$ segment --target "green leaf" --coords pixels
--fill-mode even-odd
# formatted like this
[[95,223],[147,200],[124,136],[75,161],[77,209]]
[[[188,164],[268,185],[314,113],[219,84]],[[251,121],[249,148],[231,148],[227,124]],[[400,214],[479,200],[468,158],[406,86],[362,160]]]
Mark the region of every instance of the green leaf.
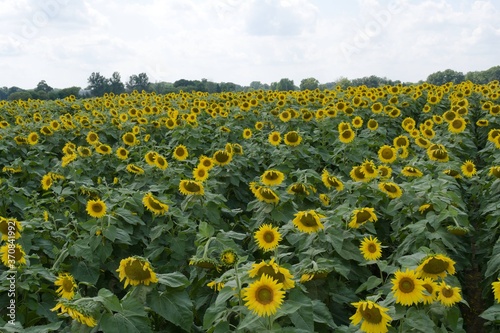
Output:
[[41,326],[33,326],[25,329],[21,332],[28,333],[45,333],[59,330],[62,323],[61,321],[57,322]]
[[105,313],[101,318],[100,327],[104,333],[145,333],[152,332],[149,326],[149,321],[147,317],[139,316],[131,312],[125,313],[113,313],[115,314]]
[[368,290],[368,291],[376,287],[382,283],[383,282],[382,279],[372,275],[362,284],[356,289],[355,293],[357,294],[361,292],[361,291]]
[[10,198],[13,202],[15,206],[22,210],[24,210],[29,204],[29,200],[23,195],[16,193],[12,193],[14,194],[11,194]]
[[120,217],[126,222],[133,225],[145,225],[144,221],[137,215],[135,215],[130,211],[124,208],[118,207],[113,211],[116,215]]
[[181,287],[185,287],[189,285],[189,281],[182,273],[178,272],[172,272],[174,273],[161,274],[157,274],[158,282],[158,283],[163,284],[169,287],[176,288]]
[[333,329],[337,327],[334,322],[330,311],[326,305],[322,302],[319,300],[312,300],[313,316],[314,322],[322,323],[327,325],[331,328]]
[[487,309],[482,313],[479,315],[480,317],[489,321],[500,322],[500,304],[495,304]]
[[404,325],[409,327],[415,330],[420,332],[424,332],[428,333],[435,325],[431,318],[427,314],[424,310],[418,310],[414,308],[409,308],[406,313],[406,318],[404,322]]
[[94,285],[97,281],[99,277],[99,268],[97,265],[93,265],[85,261],[79,261],[76,265],[72,266],[71,272],[74,277],[77,281],[86,282]]
[[199,229],[199,231],[200,235],[206,238],[209,238],[213,236],[215,231],[213,227],[206,222],[200,222]]
[[129,244],[130,245],[131,244],[131,240],[129,234],[123,230],[122,229],[118,229],[116,226],[112,225],[103,230],[103,235],[108,239],[113,242],[116,240],[122,241],[117,243]]
[[167,291],[160,294],[154,289],[148,296],[148,303],[154,311],[170,322],[180,327],[185,331],[190,331],[193,321],[193,305],[188,294],[184,290],[180,291]]
[[97,296],[93,298],[96,301],[102,303],[104,307],[106,307],[109,311],[118,312],[122,311],[122,307],[118,298],[116,295],[107,289],[101,288],[103,289],[100,289]]

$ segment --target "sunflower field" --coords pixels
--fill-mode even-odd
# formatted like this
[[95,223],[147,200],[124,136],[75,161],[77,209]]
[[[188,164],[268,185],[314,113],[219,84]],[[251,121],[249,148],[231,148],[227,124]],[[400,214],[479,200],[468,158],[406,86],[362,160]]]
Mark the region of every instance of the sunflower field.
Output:
[[143,92],[82,99],[71,97],[59,101],[0,101],[0,277],[0,324],[2,332],[297,332],[500,332],[500,84],[494,81],[482,86],[468,82],[438,86],[427,84],[302,91],[262,91],[213,93],[184,92],[161,95]]

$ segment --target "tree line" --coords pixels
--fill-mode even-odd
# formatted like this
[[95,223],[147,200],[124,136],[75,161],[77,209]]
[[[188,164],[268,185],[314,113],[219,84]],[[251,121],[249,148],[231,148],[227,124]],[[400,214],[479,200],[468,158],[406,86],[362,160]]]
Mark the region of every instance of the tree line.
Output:
[[[18,87],[0,87],[0,100],[22,100],[33,99],[50,100],[61,99],[71,95],[78,97],[100,97],[107,93],[120,94],[126,92],[139,91],[154,92],[158,94],[176,93],[182,91],[190,92],[197,91],[210,93],[261,90],[275,90],[279,91],[300,90],[330,89],[340,86],[344,88],[351,86],[361,86],[374,87],[399,84],[409,85],[414,83],[408,82],[394,81],[383,77],[379,77],[374,75],[350,80],[344,76],[332,82],[322,83],[312,77],[303,79],[298,86],[294,84],[294,81],[284,77],[279,81],[270,84],[253,81],[247,86],[243,86],[230,82],[213,82],[206,79],[196,80],[181,79],[174,82],[150,82],[146,72],[130,76],[127,82],[123,83],[119,72],[115,72],[108,78],[97,72],[93,72],[87,80],[88,86],[84,88],[75,86],[61,89],[52,88],[45,80],[41,80],[34,89],[25,90]],[[466,73],[448,69],[430,74],[425,81],[416,82],[421,83],[425,82],[436,85],[440,85],[450,82],[458,84],[467,80],[477,84],[484,84],[496,80],[500,80],[500,66],[495,66],[483,71],[473,71]]]

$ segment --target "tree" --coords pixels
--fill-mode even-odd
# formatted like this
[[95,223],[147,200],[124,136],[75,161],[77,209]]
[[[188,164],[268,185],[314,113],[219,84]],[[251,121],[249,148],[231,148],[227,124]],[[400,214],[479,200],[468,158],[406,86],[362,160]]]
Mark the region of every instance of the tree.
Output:
[[137,75],[132,75],[129,77],[129,81],[126,83],[126,87],[129,92],[136,90],[140,92],[143,90],[148,91],[150,90],[150,84],[149,79],[146,73],[141,73]]
[[101,96],[105,93],[109,91],[109,80],[107,79],[102,75],[98,72],[93,72],[89,78],[88,79],[89,86],[86,88],[90,90],[93,96]]
[[308,78],[301,80],[300,86],[300,90],[314,90],[318,88],[319,86],[319,82],[317,79],[310,77],[312,78]]
[[53,88],[48,85],[45,80],[41,80],[37,85],[37,86],[34,90],[34,91],[39,92],[43,92],[47,93],[53,90]]
[[433,73],[428,76],[426,81],[431,84],[438,85],[442,85],[448,83],[446,82],[451,82],[455,84],[458,84],[464,81],[465,81],[465,75],[461,72],[455,71],[450,69],[446,69],[446,70]]
[[31,98],[32,98],[32,96],[30,92],[26,91],[16,91],[8,96],[8,100],[12,101],[17,100],[27,100]]
[[78,98],[81,88],[76,86],[72,86],[72,87],[65,88],[58,91],[58,97],[61,99],[72,95]]
[[277,84],[276,90],[281,91],[286,91],[295,90],[295,88],[294,81],[287,78],[282,78]]
[[115,94],[120,94],[124,92],[125,92],[125,87],[123,83],[121,81],[121,77],[119,73],[120,72],[114,72],[109,80],[109,90]]

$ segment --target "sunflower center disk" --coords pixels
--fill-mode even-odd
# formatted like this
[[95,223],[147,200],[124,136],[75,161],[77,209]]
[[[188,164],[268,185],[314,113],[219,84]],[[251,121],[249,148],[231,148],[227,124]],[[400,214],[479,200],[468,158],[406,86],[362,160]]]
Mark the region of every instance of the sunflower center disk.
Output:
[[399,288],[402,292],[407,293],[411,293],[415,288],[414,282],[410,279],[406,278],[403,278],[399,283]]
[[255,294],[256,298],[256,299],[260,304],[264,304],[265,305],[271,303],[273,300],[273,291],[270,289],[264,286],[258,289]]
[[267,173],[265,178],[269,180],[275,180],[279,178],[279,175],[275,172],[272,171]]
[[441,290],[441,294],[445,297],[448,298],[451,298],[454,294],[454,292],[452,288],[444,288]]
[[62,285],[64,291],[67,292],[71,292],[73,289],[73,282],[72,284],[71,280],[66,278],[66,279],[63,280]]
[[265,199],[273,200],[277,198],[276,197],[273,192],[267,189],[262,189],[261,188],[260,193]]
[[145,271],[143,264],[138,260],[135,260],[125,266],[125,274],[128,279],[133,280],[137,280],[141,281],[146,280],[151,277],[150,271],[146,269]]
[[161,204],[159,202],[152,198],[149,198],[149,205],[155,210],[162,210],[163,208]]
[[368,252],[372,253],[376,253],[377,251],[377,246],[375,244],[371,243],[367,246],[367,248]]
[[279,283],[283,283],[285,281],[285,277],[282,273],[276,272],[274,268],[272,266],[266,265],[268,266],[264,266],[258,270],[258,275],[261,276],[264,274],[268,275],[270,277],[275,280]]
[[314,227],[318,225],[318,222],[314,215],[308,214],[304,214],[301,218],[300,220],[303,225],[307,227]]
[[448,269],[449,263],[445,261],[436,258],[432,258],[423,266],[423,270],[425,273],[434,274],[440,274],[444,272]]
[[287,137],[288,141],[293,142],[299,141],[298,140],[298,135],[295,133],[291,133],[287,135]]
[[263,238],[266,243],[272,243],[274,241],[275,237],[273,232],[266,232],[265,234],[264,232]]
[[359,224],[363,223],[367,221],[371,218],[371,214],[370,213],[366,211],[361,211],[363,212],[358,212],[356,216],[356,222]]
[[382,151],[382,155],[384,159],[392,159],[394,155],[392,150],[386,149]]
[[196,192],[200,191],[200,189],[199,185],[193,182],[187,182],[185,185],[185,189],[190,192]]
[[97,213],[99,213],[103,211],[103,208],[101,204],[97,203],[93,205],[92,206],[92,211],[93,211]]
[[379,309],[374,307],[370,309],[371,308],[366,307],[366,309],[360,309],[361,314],[364,320],[365,320],[370,323],[375,324],[379,324],[382,320],[382,316]]
[[384,187],[387,192],[392,193],[396,193],[397,191],[397,189],[395,188],[396,187],[390,184],[386,184]]

